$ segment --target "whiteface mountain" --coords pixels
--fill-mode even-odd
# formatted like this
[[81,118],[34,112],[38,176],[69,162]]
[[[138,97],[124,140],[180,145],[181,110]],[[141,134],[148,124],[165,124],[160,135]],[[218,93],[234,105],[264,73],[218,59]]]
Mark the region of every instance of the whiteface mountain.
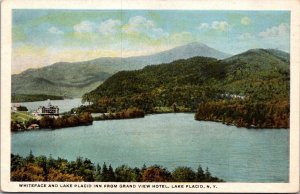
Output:
[[201,43],[191,43],[186,45],[180,46],[169,50],[146,56],[142,56],[122,58],[115,58],[109,57],[99,58],[87,61],[69,63],[67,62],[60,62],[40,68],[34,69],[29,69],[19,74],[12,75],[12,94],[43,94],[70,97],[81,97],[83,94],[93,90],[113,74],[119,71],[126,70],[134,70],[141,69],[148,65],[167,63],[180,59],[186,59],[197,56],[210,57],[220,59],[230,57],[230,55],[217,50]]

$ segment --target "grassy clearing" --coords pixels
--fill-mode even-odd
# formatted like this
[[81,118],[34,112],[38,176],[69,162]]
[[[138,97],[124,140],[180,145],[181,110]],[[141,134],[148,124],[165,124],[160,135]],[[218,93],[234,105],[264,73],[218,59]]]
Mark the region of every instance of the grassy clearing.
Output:
[[31,114],[31,113],[23,111],[20,111],[16,112],[12,112],[11,115],[11,120],[14,122],[25,122],[31,119],[36,119],[36,117]]

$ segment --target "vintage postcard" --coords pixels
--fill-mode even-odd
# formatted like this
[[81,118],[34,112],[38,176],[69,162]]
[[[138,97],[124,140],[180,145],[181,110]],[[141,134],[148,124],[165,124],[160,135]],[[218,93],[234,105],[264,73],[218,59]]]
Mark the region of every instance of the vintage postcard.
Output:
[[299,191],[299,128],[300,0],[230,0],[226,1],[162,0],[146,1],[140,0],[92,1],[76,0],[4,0],[1,4],[1,191],[8,192],[211,192],[243,192],[267,193],[274,192],[289,193]]

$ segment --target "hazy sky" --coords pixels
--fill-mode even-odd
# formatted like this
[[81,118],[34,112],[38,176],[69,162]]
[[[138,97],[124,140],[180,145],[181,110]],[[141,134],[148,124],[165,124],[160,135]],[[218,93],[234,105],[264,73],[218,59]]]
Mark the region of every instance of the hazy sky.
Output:
[[176,11],[159,10],[154,11],[144,10],[116,10],[112,11],[96,10],[88,11],[76,10],[13,10],[13,28],[12,73],[18,73],[29,68],[40,67],[61,61],[70,62],[88,60],[100,57],[125,57],[151,54],[195,41],[203,43],[218,50],[232,54],[236,54],[252,48],[276,48],[289,52],[290,24],[290,13],[286,11]]

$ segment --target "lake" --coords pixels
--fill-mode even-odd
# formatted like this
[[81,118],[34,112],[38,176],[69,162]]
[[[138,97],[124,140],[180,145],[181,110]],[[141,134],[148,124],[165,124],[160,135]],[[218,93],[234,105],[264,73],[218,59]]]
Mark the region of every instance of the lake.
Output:
[[34,155],[51,155],[55,158],[59,157],[74,161],[79,156],[90,159],[95,163],[104,163],[111,164],[114,168],[123,164],[127,164],[132,167],[142,167],[143,164],[150,165],[157,164],[172,170],[178,166],[189,166],[196,170],[199,164],[204,168],[208,167],[212,175],[223,179],[227,182],[288,182],[289,160],[289,130],[283,129],[264,129],[258,130],[242,128],[238,128],[234,126],[229,126],[214,122],[202,122],[194,120],[194,114],[188,113],[172,113],[168,114],[163,114],[149,115],[144,118],[123,120],[94,121],[93,125],[53,130],[46,130],[12,133],[12,153],[19,154],[26,157],[32,149]]

